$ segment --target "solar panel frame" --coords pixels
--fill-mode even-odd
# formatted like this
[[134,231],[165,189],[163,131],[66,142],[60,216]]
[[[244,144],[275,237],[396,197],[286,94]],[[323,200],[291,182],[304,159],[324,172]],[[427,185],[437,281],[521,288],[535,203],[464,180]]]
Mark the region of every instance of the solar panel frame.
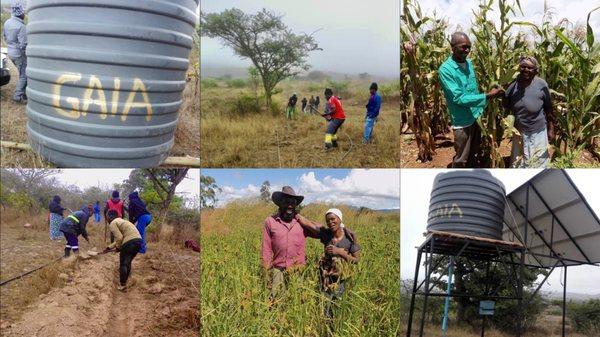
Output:
[[[587,201],[565,170],[548,169],[542,171],[507,195],[507,204],[505,210],[503,234],[503,240],[523,243],[527,248],[526,264],[538,266],[544,268],[550,268],[555,265],[557,260],[564,266],[570,266],[588,264],[594,265],[600,263],[600,220]],[[527,238],[523,239],[525,235],[525,226],[527,226]]]

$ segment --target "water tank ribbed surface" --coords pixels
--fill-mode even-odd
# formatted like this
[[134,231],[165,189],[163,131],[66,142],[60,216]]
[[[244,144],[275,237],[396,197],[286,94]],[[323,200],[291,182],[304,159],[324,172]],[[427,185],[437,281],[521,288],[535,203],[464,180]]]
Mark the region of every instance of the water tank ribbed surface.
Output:
[[427,227],[428,231],[435,230],[500,240],[502,236],[504,210],[506,202],[504,185],[487,170],[461,170],[438,174],[435,178],[431,194]]
[[197,19],[198,0],[30,0],[28,9],[27,86],[28,103],[27,107],[29,140],[34,150],[59,167],[153,167],[163,162],[172,146],[182,98]]

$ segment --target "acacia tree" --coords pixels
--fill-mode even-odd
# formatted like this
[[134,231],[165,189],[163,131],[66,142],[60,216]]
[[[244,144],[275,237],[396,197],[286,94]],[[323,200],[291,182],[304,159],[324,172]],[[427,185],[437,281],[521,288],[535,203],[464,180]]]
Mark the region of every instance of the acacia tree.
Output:
[[220,39],[224,45],[232,48],[237,55],[244,59],[249,59],[260,75],[265,93],[266,107],[270,108],[275,88],[278,83],[287,78],[297,75],[302,71],[307,71],[310,67],[306,60],[310,51],[321,50],[312,35],[302,34],[296,34],[282,22],[282,17],[264,9],[255,14],[247,14],[236,7],[219,13],[201,13],[201,19],[200,32],[202,36]]
[[263,182],[260,191],[260,199],[264,202],[269,202],[271,198],[270,186],[270,182],[268,180]]
[[201,175],[200,178],[200,208],[213,208],[217,201],[217,193],[221,191],[221,188],[216,184],[216,180],[213,177]]
[[187,175],[188,169],[147,169],[145,170],[155,189],[158,192],[162,202],[160,212],[162,214],[166,213],[173,198],[177,187]]

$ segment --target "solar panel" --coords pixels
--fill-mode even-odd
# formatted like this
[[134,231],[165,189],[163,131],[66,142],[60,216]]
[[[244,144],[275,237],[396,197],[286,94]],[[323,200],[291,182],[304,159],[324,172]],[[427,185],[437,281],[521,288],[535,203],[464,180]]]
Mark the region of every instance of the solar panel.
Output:
[[[507,196],[507,204],[504,217],[503,239],[507,241],[517,241],[523,243],[528,249],[525,263],[546,268],[556,266],[568,266],[600,263],[600,221],[576,186],[564,170],[549,169],[541,172],[516,189]],[[527,226],[527,234],[525,238],[525,230]]]

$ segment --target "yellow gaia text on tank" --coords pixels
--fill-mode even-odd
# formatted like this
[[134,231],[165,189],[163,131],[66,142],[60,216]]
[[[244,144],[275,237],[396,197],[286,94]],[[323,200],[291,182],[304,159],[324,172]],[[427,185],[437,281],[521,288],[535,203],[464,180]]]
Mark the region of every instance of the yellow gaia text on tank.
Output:
[[[64,101],[70,106],[66,107],[61,105],[61,90],[64,84],[78,85],[82,78],[81,74],[66,73],[58,77],[53,87],[53,105],[59,115],[74,119],[78,119],[82,116],[86,116],[90,106],[95,105],[99,107],[100,114],[99,115],[101,119],[106,119],[109,115],[114,116],[120,115],[121,121],[126,121],[128,114],[132,108],[146,108],[146,120],[149,121],[152,117],[152,106],[149,100],[145,85],[141,79],[137,78],[134,79],[132,89],[124,92],[120,92],[121,81],[118,77],[113,79],[113,85],[112,94],[107,95],[99,78],[93,75],[90,77],[82,97],[65,97]],[[119,98],[121,94],[128,95],[124,104],[119,104]],[[140,101],[138,97],[142,97]]]
[[450,204],[452,205],[447,204],[443,205],[445,206],[437,209],[432,219],[432,220],[447,217],[445,218],[450,218],[453,216],[457,216],[461,219],[463,217],[463,213],[460,207],[455,203]]

